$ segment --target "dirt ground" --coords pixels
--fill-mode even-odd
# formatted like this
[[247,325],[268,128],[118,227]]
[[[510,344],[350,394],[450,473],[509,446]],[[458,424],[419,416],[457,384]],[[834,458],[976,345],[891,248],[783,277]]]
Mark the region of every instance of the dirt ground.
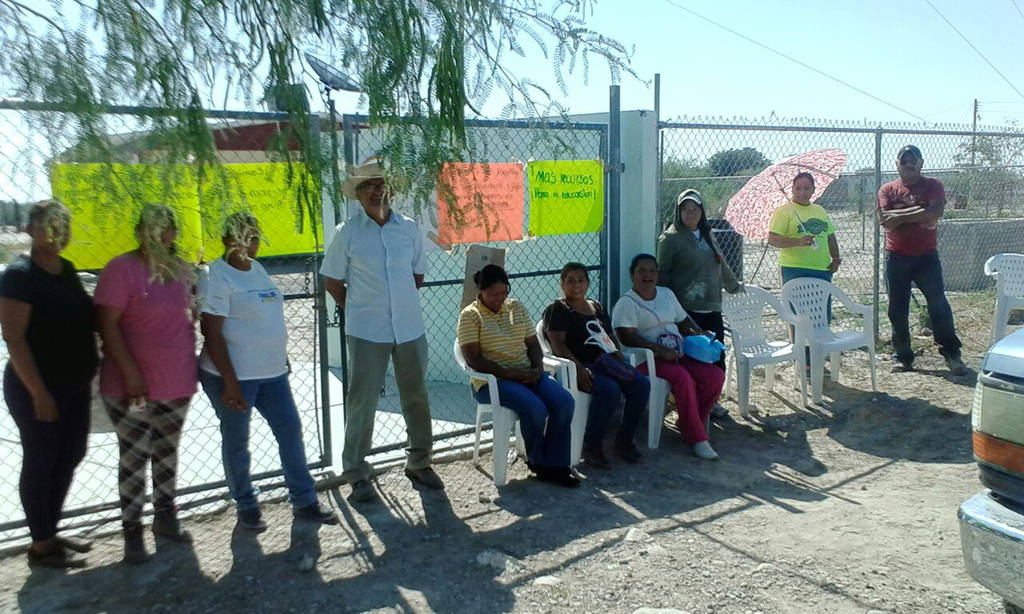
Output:
[[[192,516],[186,524],[197,538],[193,548],[165,543],[146,565],[122,565],[120,536],[98,530],[89,568],[69,573],[28,569],[23,554],[13,553],[0,560],[0,610],[32,612],[654,612],[657,607],[690,613],[819,612],[1001,612],[1000,600],[966,575],[961,558],[956,513],[959,502],[981,489],[971,457],[969,412],[974,375],[951,377],[926,339],[914,342],[928,347],[915,373],[890,375],[888,361],[879,363],[879,392],[872,394],[863,353],[844,356],[840,384],[826,383],[824,403],[800,408],[789,371],[781,369],[775,395],[766,394],[760,377],[754,383],[756,410],[749,421],[739,417],[733,402],[725,403],[737,420],[716,421],[710,438],[723,459],[713,463],[696,458],[667,426],[659,449],[645,452],[646,464],[632,467],[616,461],[612,471],[586,470],[582,487],[570,491],[529,480],[522,460],[511,466],[509,485],[498,492],[489,478],[490,457],[481,472],[465,458],[437,465],[448,487],[444,493],[416,491],[396,468],[378,478],[382,501],[353,508],[344,499],[347,485],[323,493],[341,515],[341,525],[320,527],[293,521],[280,489],[264,494],[264,512],[271,529],[256,537],[234,529],[234,513],[227,505]],[[982,352],[976,343],[964,357],[977,368]]]

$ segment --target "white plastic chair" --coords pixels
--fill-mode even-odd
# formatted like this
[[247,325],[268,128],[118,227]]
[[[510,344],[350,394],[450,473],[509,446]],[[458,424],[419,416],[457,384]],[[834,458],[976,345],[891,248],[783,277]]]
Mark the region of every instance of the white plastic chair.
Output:
[[769,340],[765,333],[763,322],[765,307],[769,307],[784,321],[795,327],[806,327],[806,321],[802,322],[771,293],[760,288],[747,286],[744,293],[726,294],[723,298],[723,313],[731,331],[732,345],[729,355],[734,367],[727,372],[726,391],[730,388],[731,380],[735,373],[737,384],[737,400],[741,415],[748,416],[750,381],[753,371],[758,366],[764,366],[766,383],[769,391],[774,391],[776,363],[795,362],[794,385],[798,377],[802,404],[806,402],[807,392],[807,381],[805,369],[805,354],[801,347],[799,352],[794,343],[788,340]]
[[[496,487],[504,486],[507,480],[508,457],[509,445],[513,427],[516,427],[516,446],[521,456],[525,457],[525,446],[518,425],[518,415],[511,409],[501,405],[496,377],[492,374],[481,373],[470,369],[465,360],[458,340],[454,342],[453,353],[457,364],[473,379],[485,380],[489,388],[490,403],[477,403],[473,460],[474,465],[479,465],[479,451],[482,426],[486,418],[490,416],[492,420],[493,446],[493,478]],[[470,395],[476,400],[471,390]]]
[[1024,308],[1024,254],[1003,253],[992,256],[985,262],[984,271],[986,275],[995,277],[996,285],[996,304],[992,327],[991,343],[995,343],[1006,335],[1007,322],[1010,311],[1015,308]]
[[650,386],[648,405],[649,422],[648,427],[648,449],[655,449],[659,446],[662,427],[664,422],[665,406],[670,389],[668,381],[655,376],[655,360],[653,350],[622,345],[623,353],[634,367],[638,367],[642,364],[646,364]]
[[[857,303],[838,287],[822,279],[803,277],[788,281],[782,288],[781,303],[790,307],[798,318],[805,319],[804,325],[797,328],[795,345],[800,352],[806,345],[810,350],[812,377],[812,398],[814,403],[821,403],[824,374],[824,358],[827,353],[831,356],[831,381],[839,382],[840,363],[842,350],[865,348],[869,355],[872,390],[877,392],[877,383],[873,307]],[[831,330],[827,316],[829,296],[836,298],[850,311],[863,316],[863,326],[860,330],[835,332]]]
[[543,321],[538,321],[536,328],[536,335],[543,351],[547,362],[558,365],[557,379],[562,385],[574,397],[575,405],[571,428],[570,465],[576,465],[581,461],[583,442],[589,415],[589,410],[592,394],[579,390],[577,383],[577,373],[576,364],[571,360],[556,356],[552,352],[548,341],[543,330]]

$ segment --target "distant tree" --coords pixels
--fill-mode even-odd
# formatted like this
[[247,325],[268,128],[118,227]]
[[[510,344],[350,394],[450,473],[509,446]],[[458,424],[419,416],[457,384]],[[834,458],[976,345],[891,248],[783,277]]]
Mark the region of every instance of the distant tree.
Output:
[[958,145],[957,152],[953,157],[954,165],[960,172],[944,181],[948,200],[961,203],[961,207],[970,210],[983,210],[985,217],[1003,215],[1007,210],[1013,215],[1021,215],[1021,202],[1024,180],[1018,170],[1024,159],[1024,138],[979,136],[972,138],[967,138]]
[[713,218],[722,217],[729,199],[741,188],[745,180],[714,176],[709,165],[698,160],[669,157],[664,160],[662,168],[662,180],[659,204],[661,227],[664,228],[673,223],[676,209],[676,199],[679,193],[688,188],[692,188],[701,192],[708,217]]
[[707,165],[712,175],[720,177],[745,174],[752,174],[758,172],[771,164],[770,160],[757,150],[751,147],[725,150],[716,153],[709,158]]

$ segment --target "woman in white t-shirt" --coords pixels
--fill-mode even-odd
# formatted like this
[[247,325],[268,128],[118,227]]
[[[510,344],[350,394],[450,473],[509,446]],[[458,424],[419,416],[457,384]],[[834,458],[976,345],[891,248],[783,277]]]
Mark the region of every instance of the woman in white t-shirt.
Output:
[[[624,346],[649,348],[654,352],[656,376],[668,381],[676,403],[678,418],[677,426],[686,443],[692,446],[696,455],[707,460],[717,459],[718,455],[709,443],[705,425],[712,408],[719,396],[724,382],[724,372],[715,365],[700,362],[683,355],[683,336],[695,334],[712,334],[697,327],[670,289],[658,286],[658,266],[655,257],[649,254],[640,254],[633,258],[629,269],[633,285],[616,303],[613,309],[612,324],[619,339]],[[659,411],[664,409],[651,407],[648,411]],[[646,372],[646,365],[642,365],[640,369]]]
[[256,408],[268,423],[278,443],[284,477],[295,517],[331,524],[337,524],[337,516],[318,501],[315,485],[307,466],[300,421],[288,380],[290,369],[287,356],[287,333],[283,313],[283,296],[261,264],[254,260],[260,246],[261,235],[258,220],[250,213],[240,212],[228,216],[223,236],[225,255],[210,264],[200,278],[201,326],[205,341],[199,360],[199,379],[220,420],[224,469],[229,492],[235,501],[239,526],[254,531],[266,530],[250,475],[249,426],[252,407]]

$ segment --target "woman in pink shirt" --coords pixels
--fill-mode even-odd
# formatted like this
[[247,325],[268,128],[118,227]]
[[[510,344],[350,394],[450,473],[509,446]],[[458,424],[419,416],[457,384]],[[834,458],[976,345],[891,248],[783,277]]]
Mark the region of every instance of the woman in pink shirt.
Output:
[[145,493],[146,464],[152,464],[154,518],[152,533],[179,542],[191,542],[191,536],[181,528],[176,515],[175,497],[179,439],[191,397],[198,387],[193,316],[194,276],[187,264],[176,254],[177,225],[173,211],[165,205],[151,204],[144,207],[135,231],[140,247],[111,260],[102,272],[95,293],[104,356],[101,364],[100,391],[118,435],[120,453],[119,488],[125,544],[125,561],[136,563],[144,561],[148,556],[144,546],[141,519]]

